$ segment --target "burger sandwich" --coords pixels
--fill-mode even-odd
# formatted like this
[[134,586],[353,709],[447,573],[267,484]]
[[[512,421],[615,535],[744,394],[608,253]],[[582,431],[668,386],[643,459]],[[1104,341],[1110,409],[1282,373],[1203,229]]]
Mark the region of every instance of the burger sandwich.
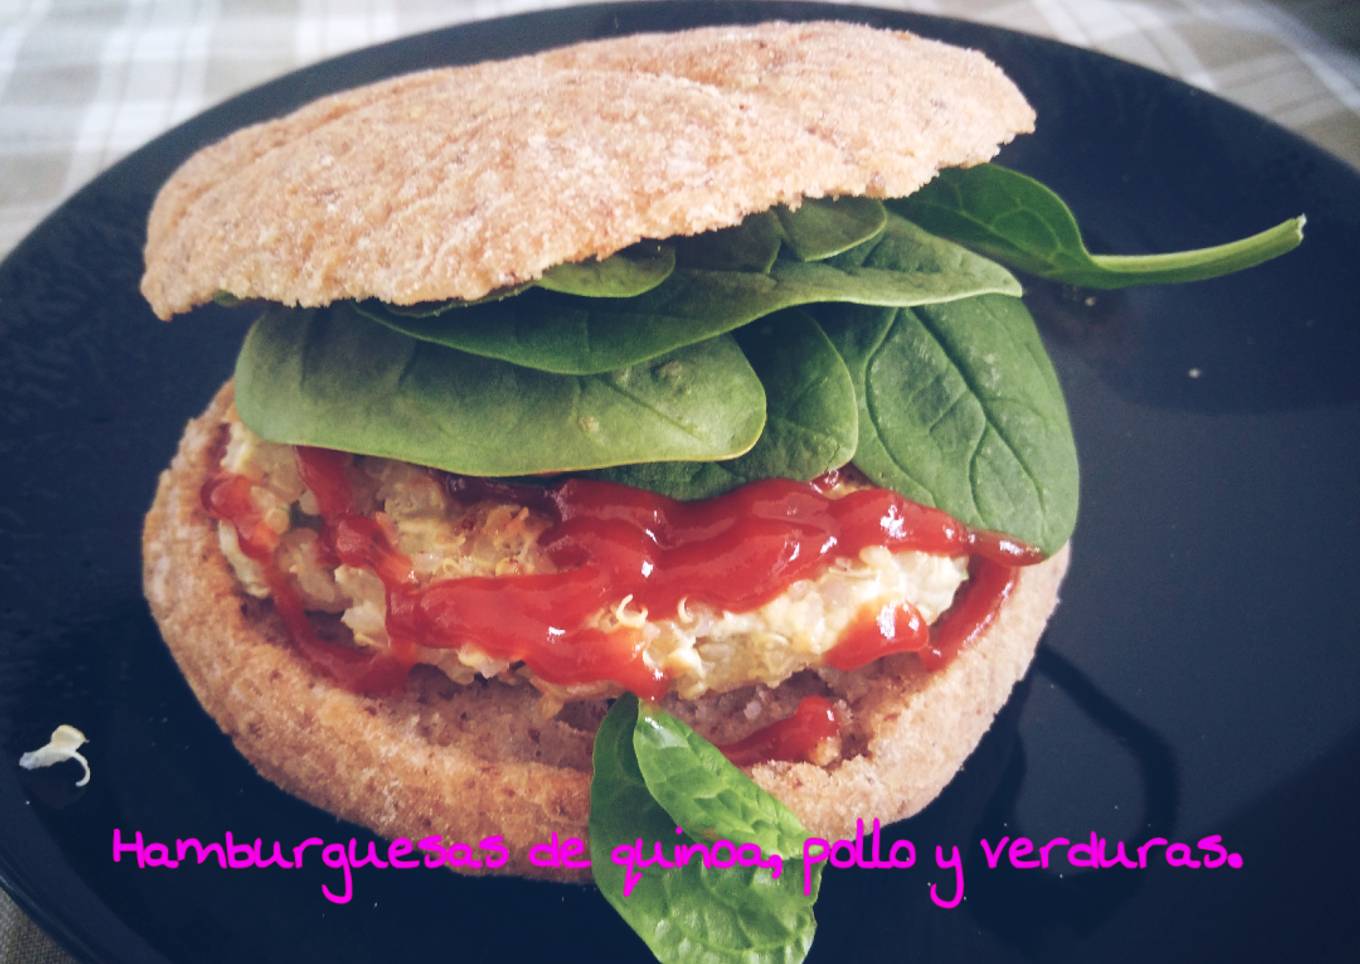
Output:
[[[1036,120],[1022,94],[984,55],[913,36],[842,23],[771,23],[601,40],[516,59],[414,73],[323,98],[281,118],[246,128],[192,156],[162,189],[149,218],[142,293],[163,320],[212,300],[257,308],[230,381],[186,431],[145,523],[145,590],[166,642],[201,703],[260,773],[291,793],[389,837],[503,840],[508,860],[461,869],[580,879],[590,871],[530,863],[528,847],[553,835],[588,838],[600,887],[660,956],[684,957],[685,939],[716,940],[652,920],[647,899],[620,895],[609,848],[636,838],[751,840],[796,859],[798,834],[846,835],[859,819],[899,820],[925,807],[959,769],[1026,668],[1058,595],[1077,512],[1077,458],[1062,392],[1011,269],[1090,287],[1193,280],[1247,267],[1297,245],[1303,219],[1215,248],[1146,257],[1090,255],[1069,210],[1043,185],[987,161]],[[795,948],[810,942],[810,904],[773,926]],[[781,885],[728,871],[721,885],[761,894]],[[689,867],[654,886],[695,889]]]

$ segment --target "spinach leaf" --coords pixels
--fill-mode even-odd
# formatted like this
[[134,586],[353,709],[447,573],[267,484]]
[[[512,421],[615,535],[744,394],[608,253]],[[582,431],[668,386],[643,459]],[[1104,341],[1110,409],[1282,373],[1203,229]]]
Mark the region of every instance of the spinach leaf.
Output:
[[422,319],[436,318],[450,311],[465,309],[491,304],[515,297],[534,287],[534,281],[495,290],[480,298],[469,300],[453,300],[422,302],[409,305],[398,305],[382,304],[382,311],[401,318]]
[[[783,244],[801,261],[823,260],[872,239],[884,229],[887,214],[881,202],[867,198],[807,199],[796,212],[783,207],[750,215],[740,225],[678,240],[683,251],[682,262],[689,266],[718,270],[769,272]],[[535,281],[497,290],[480,299],[431,302],[408,306],[383,306],[393,315],[411,318],[435,318],[449,311],[502,301],[534,287],[563,294],[589,298],[633,298],[658,286],[673,272],[677,262],[674,241],[664,243],[645,241],[601,260],[592,259],[555,266]]]
[[540,288],[565,294],[596,298],[628,298],[637,296],[660,285],[675,270],[675,250],[668,245],[646,244],[631,247],[605,259],[558,265],[544,274],[536,283]]
[[866,197],[844,197],[840,198],[807,199],[794,211],[782,205],[774,209],[784,240],[794,256],[800,261],[819,261],[840,254],[877,236],[886,226],[886,212],[881,202]]
[[844,308],[824,312],[819,320],[849,367],[859,402],[859,441],[854,462],[873,482],[896,490],[917,501],[942,508],[967,525],[1002,532],[1052,554],[1068,539],[1075,524],[1078,493],[1077,456],[1061,389],[1031,317],[1019,299],[990,295],[945,304],[907,309]]
[[1128,256],[1089,254],[1071,210],[1053,191],[1030,177],[997,165],[983,164],[970,168],[945,170],[929,185],[910,196],[890,203],[895,210],[928,230],[958,242],[1019,269],[1043,277],[1092,288],[1116,288],[1145,284],[1186,282],[1207,279],[1246,269],[1294,249],[1301,241],[1305,218],[1301,215],[1252,236],[1213,247],[1170,253]]
[[802,874],[786,866],[777,881],[766,869],[706,869],[696,860],[680,868],[649,867],[628,896],[624,897],[625,869],[610,858],[616,848],[640,842],[647,855],[658,842],[668,853],[677,842],[694,842],[676,834],[674,818],[652,797],[640,769],[633,738],[638,713],[636,699],[628,695],[615,703],[601,725],[594,744],[589,833],[593,876],[603,895],[662,963],[695,961],[749,964],[795,964],[805,958],[814,937],[813,898],[802,894]]
[[917,305],[949,301],[984,293],[1019,294],[1019,285],[1003,267],[929,234],[900,217],[889,217],[885,229],[876,238],[828,260],[807,263],[779,258],[768,272],[679,268],[662,284],[638,297],[626,299],[581,299],[534,291],[439,318],[421,319],[396,316],[379,304],[367,302],[358,307],[365,315],[409,336],[481,356],[558,374],[594,374],[629,366],[734,329],[784,308],[823,302],[847,302],[878,305]]
[[779,220],[771,210],[748,216],[740,225],[674,240],[677,246],[677,264],[682,267],[722,271],[747,271],[766,274],[773,266],[780,251],[783,235]]
[[393,315],[406,318],[436,318],[449,312],[499,302],[514,297],[534,287],[575,296],[597,298],[632,298],[660,285],[673,271],[676,263],[674,248],[667,244],[640,243],[602,260],[593,259],[555,266],[535,281],[496,290],[479,299],[426,302],[407,306],[384,305],[382,309]]
[[758,844],[765,854],[779,853],[787,860],[800,861],[808,831],[780,801],[760,788],[713,745],[680,720],[646,705],[640,705],[632,740],[640,771],[650,794],[690,836],[705,840],[725,839]]
[[715,459],[738,456],[756,443],[765,422],[764,394],[759,381],[731,336],[718,337],[627,369],[589,377],[557,376],[487,360],[402,336],[367,320],[344,305],[325,311],[270,310],[259,318],[247,336],[236,366],[236,404],[243,421],[265,439],[386,457],[471,475],[502,476],[588,469],[639,461]]
[[753,449],[737,459],[724,461],[652,463],[601,470],[601,477],[682,499],[709,498],[746,483],[766,478],[810,479],[852,460],[857,442],[857,405],[854,387],[843,361],[813,318],[796,308],[782,316],[772,316],[733,333],[765,388],[767,412],[766,428]]

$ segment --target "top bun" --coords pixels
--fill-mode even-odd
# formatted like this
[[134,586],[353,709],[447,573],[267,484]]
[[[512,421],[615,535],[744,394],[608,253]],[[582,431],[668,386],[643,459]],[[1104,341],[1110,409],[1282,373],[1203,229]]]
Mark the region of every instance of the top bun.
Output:
[[307,307],[370,297],[394,304],[477,297],[536,277],[555,265],[609,255],[640,240],[692,234],[736,224],[750,213],[823,195],[905,196],[922,187],[940,168],[984,162],[1016,134],[1032,130],[1035,114],[1013,84],[984,55],[902,33],[843,23],[813,22],[706,28],[671,34],[646,34],[581,44],[516,59],[414,73],[322,98],[283,118],[245,128],[192,156],[160,191],[150,215],[141,290],[159,317],[167,319],[223,293]]

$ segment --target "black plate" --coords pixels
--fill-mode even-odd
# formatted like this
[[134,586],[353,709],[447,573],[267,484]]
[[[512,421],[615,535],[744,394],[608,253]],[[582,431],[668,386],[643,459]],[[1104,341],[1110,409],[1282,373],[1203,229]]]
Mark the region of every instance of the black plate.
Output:
[[965,906],[946,912],[930,905],[924,871],[835,871],[824,885],[814,959],[1015,959],[1084,960],[1338,958],[1358,943],[1349,867],[1360,841],[1354,818],[1360,757],[1360,657],[1354,618],[1359,537],[1360,337],[1353,280],[1360,239],[1360,180],[1354,171],[1264,120],[1165,77],[1069,46],[966,23],[854,7],[742,3],[596,6],[527,15],[439,31],[355,53],[287,76],[205,113],[116,165],[47,219],[0,267],[0,455],[5,477],[0,523],[3,647],[0,651],[0,745],[7,760],[43,743],[55,723],[74,722],[92,737],[93,784],[77,792],[70,767],[31,773],[0,765],[0,873],[18,901],[75,952],[94,960],[288,960],[637,958],[643,949],[592,890],[426,872],[359,872],[352,905],[332,908],[318,891],[329,872],[142,870],[110,860],[113,828],[159,840],[233,833],[289,841],[366,835],[284,795],[252,773],[197,705],[167,655],[140,595],[138,534],[142,513],[181,430],[229,373],[246,319],[212,308],[168,327],[156,323],[137,293],[144,219],[157,186],[196,147],[327,92],[419,67],[503,56],[585,38],[714,22],[835,17],[905,28],[982,49],[1002,64],[1039,109],[1040,131],[1007,149],[1002,159],[1051,183],[1089,224],[1094,248],[1126,253],[1220,242],[1306,210],[1309,236],[1301,251],[1247,274],[1199,285],[1098,295],[1092,304],[1037,283],[1029,289],[1071,406],[1085,478],[1073,568],[1037,664],[964,772],[925,814],[895,830],[921,843],[964,843],[1001,834],[1193,839],[1219,832],[1246,860],[1242,871],[991,873],[970,861]]

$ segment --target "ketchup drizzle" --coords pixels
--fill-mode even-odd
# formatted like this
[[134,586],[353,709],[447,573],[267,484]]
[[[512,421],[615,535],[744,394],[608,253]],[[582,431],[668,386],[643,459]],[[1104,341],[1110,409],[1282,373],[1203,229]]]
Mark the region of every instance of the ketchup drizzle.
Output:
[[[641,633],[626,628],[608,632],[584,625],[593,614],[629,595],[654,618],[673,617],[686,599],[733,611],[749,611],[773,599],[798,579],[811,577],[835,559],[853,557],[868,546],[970,557],[970,578],[933,630],[910,604],[895,604],[860,616],[825,660],[843,671],[861,667],[889,653],[915,651],[927,667],[939,667],[984,631],[1014,587],[1016,567],[1041,561],[1038,551],[1000,534],[971,530],[938,509],[918,505],[886,489],[870,488],[831,498],[840,474],[833,472],[807,483],[776,479],[754,482],[713,499],[688,504],[617,483],[573,478],[548,487],[435,473],[448,495],[462,503],[494,498],[526,506],[554,520],[538,542],[558,571],[538,574],[437,580],[422,587],[383,520],[356,513],[346,471],[352,457],[344,453],[297,446],[299,473],[319,505],[321,547],[330,562],[366,568],[378,576],[386,590],[389,651],[377,653],[321,640],[290,581],[275,562],[279,538],[250,501],[250,480],[224,471],[204,484],[201,500],[212,516],[234,524],[243,553],[263,566],[279,614],[303,652],[343,685],[366,692],[399,685],[416,659],[417,647],[455,648],[472,643],[493,658],[524,663],[542,680],[561,685],[610,681],[645,698],[659,698],[669,689],[665,675],[645,663]],[[723,749],[732,759],[802,759],[837,730],[829,702],[809,696],[792,717]]]
[[884,656],[894,653],[920,651],[930,642],[931,628],[921,613],[910,602],[888,603],[879,610],[861,614],[825,657],[826,664],[836,669],[846,671],[858,669]]
[[929,644],[919,655],[926,669],[934,670],[944,666],[965,646],[970,645],[993,624],[1002,604],[1012,595],[1018,581],[1018,570],[982,556],[973,556],[969,563],[969,578],[959,590],[949,609],[945,611],[931,628]]
[[736,766],[748,766],[759,762],[776,760],[795,762],[811,760],[817,748],[825,741],[836,738],[839,734],[839,723],[832,703],[824,697],[810,696],[802,699],[792,715],[767,726],[740,740],[720,746],[720,751]]

